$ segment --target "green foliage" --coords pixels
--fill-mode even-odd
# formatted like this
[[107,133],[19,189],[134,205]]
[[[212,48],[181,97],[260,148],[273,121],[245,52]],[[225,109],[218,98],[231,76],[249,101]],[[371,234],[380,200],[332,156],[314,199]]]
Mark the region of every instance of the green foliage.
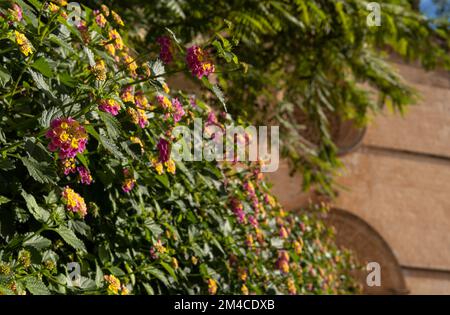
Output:
[[[130,28],[130,35],[141,41],[141,47],[152,46],[156,38],[168,27],[184,42],[195,41],[207,45],[212,34],[217,37],[211,45],[225,67],[217,73],[218,80],[228,100],[227,108],[235,116],[243,116],[254,124],[264,124],[271,123],[280,125],[283,153],[290,158],[293,167],[303,175],[303,184],[306,189],[315,183],[327,193],[332,193],[334,172],[341,164],[337,156],[339,149],[335,144],[337,135],[333,130],[336,126],[336,120],[353,120],[357,126],[362,127],[386,105],[400,112],[415,101],[414,93],[385,61],[393,55],[408,61],[417,61],[426,69],[437,67],[450,68],[450,47],[449,24],[447,20],[429,20],[414,9],[409,0],[393,0],[379,2],[381,6],[381,25],[370,27],[365,23],[370,12],[366,6],[371,1],[349,0],[345,1],[315,0],[249,0],[217,1],[199,0],[145,1],[133,0],[124,2],[101,1],[119,8],[137,28]],[[224,46],[231,46],[247,72],[235,71],[235,63],[229,61],[233,58],[222,51]]]
[[[166,163],[159,162],[157,144],[161,137],[172,143],[177,140],[170,132],[178,125],[193,128],[193,117],[206,119],[211,109],[198,98],[197,107],[191,106],[191,99],[181,91],[170,94],[163,77],[165,71],[161,61],[147,62],[148,54],[138,55],[129,42],[123,47],[119,35],[120,20],[111,12],[103,28],[90,8],[83,7],[82,21],[72,25],[66,8],[45,1],[18,1],[24,15],[21,21],[9,5],[1,8],[0,26],[1,60],[0,118],[0,294],[107,294],[216,293],[225,294],[254,293],[348,293],[357,290],[349,273],[354,266],[348,254],[334,246],[331,234],[318,217],[323,207],[312,207],[310,212],[287,214],[270,194],[267,183],[263,180],[259,163],[243,163],[239,165],[207,161]],[[232,46],[225,38],[217,37],[214,46],[221,48],[217,55],[235,65],[240,62],[231,51]],[[173,118],[173,110],[158,103],[156,96],[163,96],[172,101],[177,97],[186,113],[179,122]],[[226,101],[219,89],[205,77],[201,83],[216,94],[220,102]],[[179,41],[174,52],[177,60],[185,60],[185,48]],[[223,126],[232,123],[231,117],[220,116],[218,123]],[[134,101],[123,95],[125,87],[132,88]],[[136,112],[145,115],[147,123],[140,126]],[[101,106],[118,105],[117,114]],[[236,215],[238,210],[246,216],[242,223]],[[64,150],[69,148],[72,157],[64,157]],[[73,167],[84,167],[85,174]],[[80,275],[72,277],[78,269]]]

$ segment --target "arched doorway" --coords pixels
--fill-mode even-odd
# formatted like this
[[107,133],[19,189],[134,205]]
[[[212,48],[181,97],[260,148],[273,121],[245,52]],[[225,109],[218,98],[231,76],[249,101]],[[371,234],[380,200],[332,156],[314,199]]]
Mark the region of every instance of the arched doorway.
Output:
[[[339,209],[331,209],[325,220],[336,229],[336,241],[338,246],[352,250],[356,259],[363,268],[361,271],[356,272],[355,276],[362,286],[364,294],[407,294],[408,292],[400,265],[391,249],[387,243],[376,230],[363,220],[350,212]],[[368,286],[366,282],[367,275],[369,274],[365,267],[370,262],[377,262],[381,267],[381,286]]]

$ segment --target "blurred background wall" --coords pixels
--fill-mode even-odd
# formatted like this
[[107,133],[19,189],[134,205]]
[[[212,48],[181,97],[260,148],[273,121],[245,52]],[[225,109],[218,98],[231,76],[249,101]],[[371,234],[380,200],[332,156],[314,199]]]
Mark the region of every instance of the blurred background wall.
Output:
[[[362,266],[371,260],[381,264],[381,287],[368,287],[365,283],[366,271],[359,274],[365,293],[407,294],[450,294],[450,74],[443,72],[426,72],[413,65],[406,65],[394,60],[392,64],[412,87],[420,94],[420,102],[410,107],[404,117],[390,113],[386,107],[384,114],[376,117],[364,132],[342,127],[338,135],[346,146],[343,158],[345,166],[338,181],[342,186],[338,192],[338,198],[332,202],[334,207],[328,218],[335,227],[339,244],[354,250]],[[294,210],[319,197],[312,194],[306,194],[301,191],[299,176],[290,177],[287,164],[283,163],[277,172],[269,175],[274,185],[274,192],[287,209]]]

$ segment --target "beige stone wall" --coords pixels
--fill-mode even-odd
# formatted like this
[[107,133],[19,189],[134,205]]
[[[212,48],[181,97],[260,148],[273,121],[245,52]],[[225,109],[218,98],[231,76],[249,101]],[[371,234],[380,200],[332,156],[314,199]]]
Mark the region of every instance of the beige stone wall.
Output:
[[[344,209],[367,222],[387,243],[398,261],[408,289],[411,294],[450,294],[450,77],[448,73],[425,72],[418,67],[393,63],[405,79],[421,95],[418,104],[411,106],[404,117],[390,113],[387,109],[380,115],[376,117],[368,129],[362,144],[355,152],[346,155],[343,159],[346,166],[339,181],[347,189],[339,191],[339,196],[335,202],[336,207]],[[301,192],[299,175],[293,178],[289,177],[287,165],[283,163],[278,172],[270,175],[274,185],[274,191],[286,208],[295,209],[306,203],[308,195]]]

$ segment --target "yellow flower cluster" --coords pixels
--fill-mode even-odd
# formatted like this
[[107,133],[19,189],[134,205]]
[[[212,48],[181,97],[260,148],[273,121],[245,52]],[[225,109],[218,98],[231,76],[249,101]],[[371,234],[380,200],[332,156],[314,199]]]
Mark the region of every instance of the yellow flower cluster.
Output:
[[164,254],[166,251],[167,250],[163,245],[161,241],[162,240],[158,240],[154,246],[159,253]]
[[241,291],[243,295],[248,295],[249,293],[249,291],[246,285],[244,283],[241,288]]
[[122,53],[122,56],[124,63],[129,71],[131,76],[134,77],[138,76],[137,75],[136,71],[138,67],[136,62],[135,61],[131,56],[126,53]]
[[111,14],[114,21],[114,22],[120,26],[124,26],[124,23],[122,19],[115,11],[111,10]]
[[291,278],[290,277],[287,281],[288,290],[289,294],[295,295],[297,292],[297,291],[294,280]]
[[62,194],[62,198],[64,203],[67,207],[68,210],[72,212],[77,213],[82,217],[85,217],[87,213],[87,208],[84,199],[77,193],[72,189],[66,186],[63,191]]
[[300,255],[302,251],[303,246],[303,242],[300,238],[300,241],[295,241],[293,244],[294,250],[297,255]]
[[121,285],[120,280],[113,275],[105,275],[104,278],[108,285],[107,290],[108,294],[113,295],[118,295],[119,293],[122,295],[126,295],[129,293],[128,290],[125,285]]
[[164,163],[164,165],[165,165],[168,172],[172,174],[175,174],[176,170],[176,166],[173,160],[171,159]]
[[113,29],[109,31],[109,39],[113,41],[114,41],[114,47],[119,50],[122,50],[124,46],[123,41],[121,35],[116,31],[118,30]]
[[97,80],[102,81],[106,80],[106,71],[107,71],[105,63],[103,60],[100,60],[96,62],[95,66],[92,67],[91,71],[94,75]]
[[154,158],[153,157],[152,162],[153,166],[158,174],[158,175],[162,175],[164,172],[164,165],[166,168],[168,173],[173,174],[177,173],[176,172],[176,166],[175,162],[171,159],[163,163],[159,162],[158,159]]
[[32,53],[33,49],[30,42],[28,40],[25,36],[25,35],[16,30],[14,33],[16,42],[19,46],[19,48],[20,50],[23,55],[27,56]]
[[213,279],[208,279],[208,290],[209,294],[214,295],[217,293],[217,284],[215,280]]

